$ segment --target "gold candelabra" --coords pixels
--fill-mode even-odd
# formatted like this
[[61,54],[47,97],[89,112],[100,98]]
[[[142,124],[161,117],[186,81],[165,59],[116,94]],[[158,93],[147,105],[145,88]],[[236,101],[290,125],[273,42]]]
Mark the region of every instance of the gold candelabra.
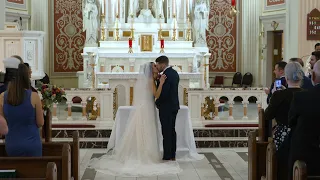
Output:
[[209,64],[205,64],[203,65],[204,67],[204,83],[206,89],[207,87],[207,66],[209,66]]
[[95,65],[96,67],[95,60],[95,54],[92,52],[87,52],[88,56],[89,54],[90,60],[89,66],[90,65],[92,70],[91,71],[91,78],[92,88],[95,88]]
[[118,25],[119,21],[119,16],[117,13],[116,18],[116,23],[115,21],[116,25],[115,31],[116,30],[114,38],[115,41],[119,41],[120,40],[119,29],[119,23]]
[[177,33],[176,24],[176,16],[174,13],[173,18],[174,23],[173,21],[174,24],[173,31],[172,40],[175,41],[177,40],[177,36],[176,33],[177,35],[176,31]]
[[104,25],[105,21],[105,15],[103,14],[101,14],[101,35],[100,39],[101,41],[105,41],[106,39],[105,24]]
[[187,18],[188,23],[187,21],[188,25],[188,27],[186,36],[186,40],[188,41],[192,41],[192,34],[191,25],[190,18],[190,14],[188,14],[188,20]]

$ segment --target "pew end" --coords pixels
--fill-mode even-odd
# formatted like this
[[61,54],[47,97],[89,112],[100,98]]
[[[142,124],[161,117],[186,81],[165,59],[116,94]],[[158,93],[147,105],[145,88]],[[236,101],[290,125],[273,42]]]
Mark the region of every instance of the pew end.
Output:
[[271,138],[270,140],[269,138],[269,143],[267,147],[266,160],[266,176],[262,176],[261,179],[268,180],[276,180],[277,178],[277,169],[276,154],[276,148],[274,143]]
[[46,173],[50,170],[47,169],[47,163],[51,162],[55,163],[56,175],[56,179],[63,180],[71,180],[71,149],[69,144],[63,144],[61,147],[59,156],[53,156],[31,157],[0,157],[0,169],[4,169],[8,170],[13,169],[17,171],[17,176],[23,178],[31,178],[33,179],[46,177]]
[[249,180],[256,180],[261,178],[261,176],[265,176],[266,174],[266,152],[268,144],[268,142],[263,142],[257,141],[257,133],[253,131],[249,133],[248,142],[248,176]]

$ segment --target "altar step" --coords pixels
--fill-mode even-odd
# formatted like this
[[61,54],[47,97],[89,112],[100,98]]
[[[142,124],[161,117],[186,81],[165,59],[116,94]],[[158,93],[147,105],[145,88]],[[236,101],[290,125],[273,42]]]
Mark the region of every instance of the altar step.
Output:
[[[219,148],[247,147],[248,135],[250,131],[257,130],[257,128],[251,127],[247,128],[243,127],[241,128],[204,128],[194,129],[193,131],[197,148]],[[58,129],[56,128],[52,130],[53,142],[68,142],[72,141],[72,132],[76,130],[79,132],[80,140],[80,148],[106,148],[108,143],[109,138],[112,130],[106,129],[89,129],[85,130],[83,129],[79,130],[75,129]]]

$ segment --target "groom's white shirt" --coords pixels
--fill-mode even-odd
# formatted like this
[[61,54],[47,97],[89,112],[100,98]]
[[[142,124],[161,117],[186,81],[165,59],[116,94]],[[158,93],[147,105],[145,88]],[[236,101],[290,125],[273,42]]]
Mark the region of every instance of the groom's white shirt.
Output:
[[160,73],[161,76],[166,70],[166,69],[170,67],[171,66],[168,66],[161,72]]

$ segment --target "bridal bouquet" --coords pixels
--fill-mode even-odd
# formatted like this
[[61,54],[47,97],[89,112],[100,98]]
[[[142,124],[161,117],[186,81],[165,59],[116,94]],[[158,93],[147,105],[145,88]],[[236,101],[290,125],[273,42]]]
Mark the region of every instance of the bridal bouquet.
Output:
[[54,102],[55,103],[60,103],[65,97],[65,91],[61,88],[58,87],[54,85],[46,84],[39,84],[37,89],[41,98],[42,102],[43,109],[46,110],[51,108]]

